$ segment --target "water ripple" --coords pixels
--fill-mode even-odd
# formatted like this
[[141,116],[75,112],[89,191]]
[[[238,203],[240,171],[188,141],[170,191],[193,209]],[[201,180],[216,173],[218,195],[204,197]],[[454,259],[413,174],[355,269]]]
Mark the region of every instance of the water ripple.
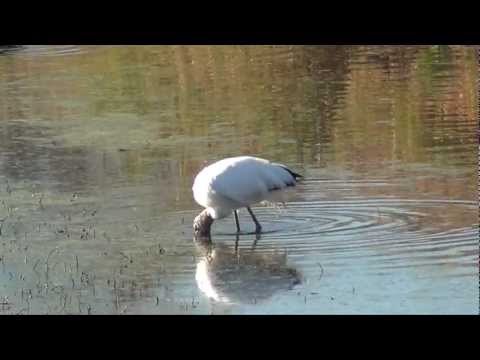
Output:
[[[368,266],[414,266],[447,264],[475,266],[478,261],[478,225],[476,228],[476,203],[469,201],[450,200],[375,199],[375,200],[290,202],[285,210],[275,211],[268,207],[258,208],[254,210],[266,230],[256,245],[258,251],[280,248],[288,251],[291,256],[299,255],[322,257],[326,262],[343,266],[346,260],[359,259],[368,262]],[[469,215],[464,220],[464,226],[453,226],[439,215],[447,205],[450,211],[459,211]],[[232,224],[228,221],[219,225],[217,236],[224,239],[228,237],[227,230]],[[246,230],[252,226],[247,214],[242,214],[241,222]]]

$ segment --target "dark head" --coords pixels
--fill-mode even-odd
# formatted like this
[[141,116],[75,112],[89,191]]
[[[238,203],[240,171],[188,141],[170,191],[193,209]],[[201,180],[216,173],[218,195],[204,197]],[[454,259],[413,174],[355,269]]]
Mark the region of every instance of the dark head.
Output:
[[210,232],[211,226],[214,220],[210,214],[209,215],[208,209],[204,209],[194,220],[193,225],[194,240],[201,240],[210,239]]

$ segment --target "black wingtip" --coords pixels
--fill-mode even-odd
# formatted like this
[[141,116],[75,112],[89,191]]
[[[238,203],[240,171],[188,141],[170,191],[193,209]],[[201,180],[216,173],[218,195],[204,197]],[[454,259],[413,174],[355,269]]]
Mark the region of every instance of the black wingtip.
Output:
[[285,166],[280,165],[281,167],[287,171],[293,176],[295,180],[298,178],[303,178],[303,176],[294,172]]
[[291,171],[292,177],[293,175],[295,179],[299,178],[303,178],[303,176],[299,174],[292,172]]

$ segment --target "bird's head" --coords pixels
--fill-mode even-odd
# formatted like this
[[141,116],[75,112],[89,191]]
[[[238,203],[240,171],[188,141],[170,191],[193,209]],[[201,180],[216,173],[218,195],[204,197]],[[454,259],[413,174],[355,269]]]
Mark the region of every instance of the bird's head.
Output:
[[214,220],[208,211],[208,209],[204,209],[194,220],[193,225],[194,240],[206,240],[210,239],[210,232],[211,226]]

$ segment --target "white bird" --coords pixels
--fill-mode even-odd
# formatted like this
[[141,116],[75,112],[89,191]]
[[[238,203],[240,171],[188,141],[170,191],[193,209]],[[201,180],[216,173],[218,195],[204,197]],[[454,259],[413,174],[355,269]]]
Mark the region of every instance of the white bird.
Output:
[[278,201],[283,198],[284,191],[289,187],[295,186],[300,175],[295,173],[282,164],[274,163],[264,159],[247,156],[239,156],[221,160],[202,169],[196,177],[192,188],[194,197],[197,203],[206,208],[195,218],[193,226],[195,237],[209,237],[211,226],[214,220],[224,218],[234,212],[237,232],[240,232],[237,209],[246,207],[256,226],[256,233],[261,233],[261,226],[249,206],[262,201]]

